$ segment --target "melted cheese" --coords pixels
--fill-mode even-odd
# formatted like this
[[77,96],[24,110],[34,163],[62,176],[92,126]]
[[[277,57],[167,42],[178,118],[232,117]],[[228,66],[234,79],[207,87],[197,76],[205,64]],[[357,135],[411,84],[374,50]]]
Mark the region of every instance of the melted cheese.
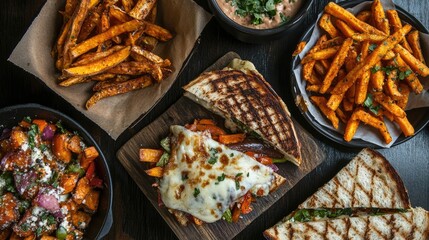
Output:
[[254,159],[240,152],[230,149],[223,145],[211,139],[209,133],[205,132],[192,132],[181,126],[172,126],[171,131],[173,135],[172,140],[172,150],[169,162],[164,169],[164,173],[163,177],[160,181],[160,191],[162,200],[168,208],[179,210],[190,214],[208,223],[214,222],[220,219],[225,211],[236,201],[249,191],[258,196],[264,196],[268,194],[274,177],[272,169],[261,164]]

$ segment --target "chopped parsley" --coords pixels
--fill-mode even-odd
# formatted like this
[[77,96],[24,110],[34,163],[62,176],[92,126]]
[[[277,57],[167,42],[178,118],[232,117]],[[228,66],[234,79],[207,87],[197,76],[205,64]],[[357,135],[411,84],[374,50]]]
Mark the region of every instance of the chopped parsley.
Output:
[[290,21],[290,17],[285,15],[282,13],[278,14],[280,15],[280,18],[282,23],[286,23],[286,22]]
[[366,98],[363,104],[366,107],[373,113],[376,115],[378,115],[378,110],[379,112],[380,107],[379,105],[375,106],[373,104],[373,98],[372,94],[368,93]]
[[370,44],[369,48],[368,48],[370,52],[372,52],[376,49],[377,45],[375,44]]
[[232,214],[230,209],[229,208],[223,213],[222,218],[223,219],[229,223],[233,222],[232,221]]
[[230,157],[234,157],[234,153],[232,153],[231,152]]
[[208,160],[208,163],[213,165],[214,164],[216,163],[218,158],[217,156],[218,150],[214,148],[210,148],[209,151],[210,156]]
[[200,190],[198,188],[194,188],[194,192],[193,195],[195,198],[200,194]]
[[168,152],[164,152],[161,156],[159,160],[156,164],[156,166],[161,167],[165,166],[169,161],[170,155]]
[[361,53],[356,57],[356,61],[359,62],[361,61],[361,57],[362,57]]
[[399,72],[398,76],[399,80],[403,80],[409,76],[409,75],[413,73],[413,71],[409,69],[405,70],[407,71],[403,71]]
[[66,131],[63,126],[62,123],[62,121],[60,120],[56,123],[56,127],[60,130],[61,133],[66,133]]
[[34,124],[30,126],[30,130],[28,131],[29,147],[30,145],[31,149],[34,149],[36,145],[36,144],[35,140],[37,135],[39,134],[39,130],[37,125]]
[[31,117],[27,116],[23,118],[23,122],[24,121],[28,123],[31,123],[32,121]]
[[219,182],[224,181],[226,176],[223,172],[222,175],[217,177],[218,182],[217,182],[214,184],[219,184]]
[[235,180],[236,190],[239,190],[240,188],[240,186],[239,177],[242,176],[243,173],[238,173],[237,175],[236,173]]
[[380,66],[375,66],[370,69],[371,73],[373,73],[373,74],[379,71],[381,68]]
[[[236,14],[242,17],[250,17],[250,22],[255,25],[263,23],[263,18],[266,17],[273,18],[277,14],[276,5],[277,4],[282,2],[282,0],[225,0],[231,4],[231,5],[236,7]],[[292,4],[295,0],[289,0]]]

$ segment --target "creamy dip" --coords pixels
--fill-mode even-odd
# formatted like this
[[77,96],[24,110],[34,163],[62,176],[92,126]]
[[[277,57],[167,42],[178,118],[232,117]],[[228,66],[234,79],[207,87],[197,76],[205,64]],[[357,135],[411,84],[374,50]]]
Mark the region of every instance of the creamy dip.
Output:
[[[248,2],[252,0],[216,0],[218,5],[227,16],[235,22],[243,26],[256,29],[265,29],[274,28],[280,25],[289,21],[297,12],[300,8],[302,4],[302,0],[284,0],[274,5],[275,11],[275,15],[271,17],[267,14],[258,14],[261,18],[257,19],[254,14],[248,13],[237,7],[240,2]],[[271,1],[261,0],[254,0],[253,1],[262,3]]]

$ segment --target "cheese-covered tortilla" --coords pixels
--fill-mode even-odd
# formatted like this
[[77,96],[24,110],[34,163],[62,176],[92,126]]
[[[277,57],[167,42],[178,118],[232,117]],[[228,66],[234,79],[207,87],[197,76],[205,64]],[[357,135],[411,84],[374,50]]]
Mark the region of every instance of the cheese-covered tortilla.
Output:
[[181,126],[171,126],[172,137],[171,140],[171,156],[169,162],[164,169],[164,174],[161,180],[159,187],[163,203],[169,208],[179,210],[190,214],[208,223],[214,222],[220,219],[225,211],[236,201],[250,190],[252,194],[259,196],[265,196],[270,192],[270,188],[275,177],[272,169],[259,163],[254,159],[240,152],[231,149],[211,139],[209,132],[193,132]]

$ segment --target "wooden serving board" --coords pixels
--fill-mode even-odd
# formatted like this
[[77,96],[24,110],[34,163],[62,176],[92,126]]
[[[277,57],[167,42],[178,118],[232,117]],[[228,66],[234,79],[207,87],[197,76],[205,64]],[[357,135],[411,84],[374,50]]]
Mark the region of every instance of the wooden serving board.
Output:
[[[309,133],[305,130],[295,121],[294,122],[298,136],[302,145],[302,155],[303,161],[301,166],[297,167],[291,163],[277,164],[279,168],[278,173],[286,178],[287,182],[276,191],[265,197],[257,199],[253,205],[253,212],[242,216],[238,223],[228,223],[225,221],[219,221],[215,223],[198,226],[192,223],[185,227],[180,225],[173,216],[165,207],[159,207],[157,192],[151,185],[156,180],[145,174],[144,170],[150,168],[148,164],[139,161],[139,150],[141,147],[150,148],[160,148],[160,140],[169,135],[169,126],[177,124],[182,125],[193,122],[195,118],[211,118],[220,123],[224,122],[222,118],[214,114],[185,97],[182,97],[156,120],[141,130],[119,149],[117,153],[117,157],[121,163],[146,196],[175,233],[179,239],[231,239],[248,226],[254,220],[270,207],[288,191],[300,180],[320,164],[325,158],[325,154],[314,141]],[[221,69],[222,64],[219,62],[229,63],[235,55],[230,53],[222,58],[214,65]]]

